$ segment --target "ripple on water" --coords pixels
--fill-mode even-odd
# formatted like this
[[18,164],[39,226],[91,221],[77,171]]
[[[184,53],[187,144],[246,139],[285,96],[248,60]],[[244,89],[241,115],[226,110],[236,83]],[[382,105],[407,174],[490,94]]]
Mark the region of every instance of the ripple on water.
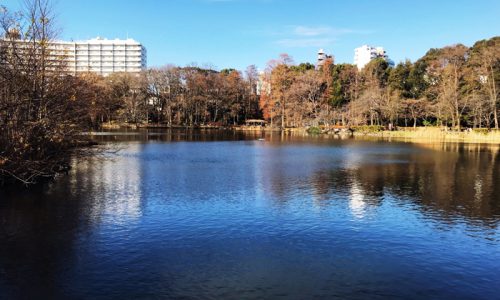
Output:
[[[2,197],[10,200],[0,205],[0,289],[10,296],[14,293],[61,298],[94,298],[104,295],[110,298],[198,298],[207,299],[270,298],[304,299],[321,298],[458,298],[491,299],[499,294],[500,245],[499,160],[497,151],[472,152],[444,149],[429,149],[419,145],[346,141],[292,140],[288,142],[215,141],[211,142],[122,142],[118,151],[79,161],[68,176],[60,179],[42,193]],[[43,273],[47,284],[34,286],[31,294],[27,286]],[[34,252],[43,257],[43,262],[19,254]]]

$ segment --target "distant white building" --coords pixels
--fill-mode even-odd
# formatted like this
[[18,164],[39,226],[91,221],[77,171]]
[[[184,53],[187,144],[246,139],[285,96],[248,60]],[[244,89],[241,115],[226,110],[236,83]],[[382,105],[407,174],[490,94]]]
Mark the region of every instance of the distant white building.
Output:
[[132,39],[120,40],[121,39],[110,40],[97,37],[88,41],[66,42],[54,42],[54,44],[59,50],[63,50],[67,59],[67,66],[70,72],[76,73],[87,72],[93,72],[105,76],[118,72],[138,73],[147,68],[147,52],[145,47],[138,42]]
[[325,63],[327,59],[333,59],[333,56],[331,55],[326,54],[324,50],[322,49],[321,48],[318,52],[318,54],[316,68],[317,69],[321,68]]
[[[67,72],[74,75],[81,73],[92,72],[104,76],[119,72],[138,73],[147,68],[147,52],[145,47],[138,42],[132,39],[122,40],[118,39],[112,40],[104,39],[99,37],[90,40],[73,42],[63,41],[53,41],[49,42],[48,47],[49,55],[52,59],[63,60]],[[15,41],[21,51],[29,47],[26,41],[19,40]]]
[[382,47],[373,47],[368,45],[364,45],[355,49],[354,62],[358,69],[359,70],[363,69],[371,60],[378,58],[382,58],[388,62],[390,66],[394,66],[394,61],[390,60],[387,54],[385,49]]

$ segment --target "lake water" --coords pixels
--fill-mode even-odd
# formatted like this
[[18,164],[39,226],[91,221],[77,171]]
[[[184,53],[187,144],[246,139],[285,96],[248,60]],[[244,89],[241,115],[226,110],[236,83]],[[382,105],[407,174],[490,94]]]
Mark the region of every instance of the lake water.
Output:
[[102,143],[100,155],[76,159],[70,173],[45,186],[28,191],[3,190],[0,195],[0,299],[372,299],[500,299],[500,146],[480,146],[460,144],[418,144],[315,137],[294,137],[268,134],[263,136],[229,132],[133,132],[96,136]]

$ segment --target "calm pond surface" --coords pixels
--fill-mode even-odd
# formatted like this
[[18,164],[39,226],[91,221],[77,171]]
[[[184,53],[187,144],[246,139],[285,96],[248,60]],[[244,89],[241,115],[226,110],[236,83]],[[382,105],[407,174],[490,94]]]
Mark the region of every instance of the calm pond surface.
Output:
[[95,137],[103,143],[101,155],[76,159],[69,174],[44,187],[29,191],[0,191],[0,299],[10,299],[393,299],[500,299],[500,147],[457,144],[418,144],[336,139],[332,138],[247,135],[231,132],[131,131]]

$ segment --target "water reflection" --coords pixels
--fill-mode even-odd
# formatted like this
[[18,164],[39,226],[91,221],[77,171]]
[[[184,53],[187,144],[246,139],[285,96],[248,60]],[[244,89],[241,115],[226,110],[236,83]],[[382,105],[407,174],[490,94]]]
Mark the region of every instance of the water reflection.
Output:
[[107,150],[95,157],[76,159],[70,174],[34,191],[0,190],[0,294],[8,298],[93,298],[105,295],[110,298],[265,298],[363,298],[367,292],[380,298],[426,296],[487,299],[499,293],[500,243],[500,167],[499,147],[491,145],[386,143],[263,133],[174,131],[134,131],[96,137]]
[[351,188],[349,200],[349,206],[351,210],[353,215],[357,218],[362,218],[365,216],[367,207],[368,207],[368,203],[365,199],[363,191],[358,184],[354,183]]
[[75,161],[71,173],[69,177],[71,189],[74,194],[85,193],[89,209],[88,213],[90,218],[98,220],[104,217],[110,220],[110,222],[120,222],[124,223],[139,219],[142,213],[142,191],[141,187],[143,175],[143,170],[140,156],[143,149],[143,144],[129,144],[126,149],[122,149],[119,156],[113,155],[104,158],[100,156],[81,161]]
[[473,224],[481,223],[487,226],[498,226],[500,211],[500,168],[498,148],[467,145],[424,145],[416,144],[411,153],[404,149],[392,153],[384,153],[385,149],[379,150],[371,148],[372,153],[365,153],[364,149],[359,151],[353,150],[347,155],[344,164],[339,167],[323,168],[312,175],[311,183],[315,188],[317,193],[328,195],[332,193],[341,193],[348,188],[353,207],[364,207],[368,205],[379,205],[383,198],[404,199],[413,201],[419,209],[425,212],[431,210],[430,217],[440,217],[443,221],[452,219],[458,215]]

